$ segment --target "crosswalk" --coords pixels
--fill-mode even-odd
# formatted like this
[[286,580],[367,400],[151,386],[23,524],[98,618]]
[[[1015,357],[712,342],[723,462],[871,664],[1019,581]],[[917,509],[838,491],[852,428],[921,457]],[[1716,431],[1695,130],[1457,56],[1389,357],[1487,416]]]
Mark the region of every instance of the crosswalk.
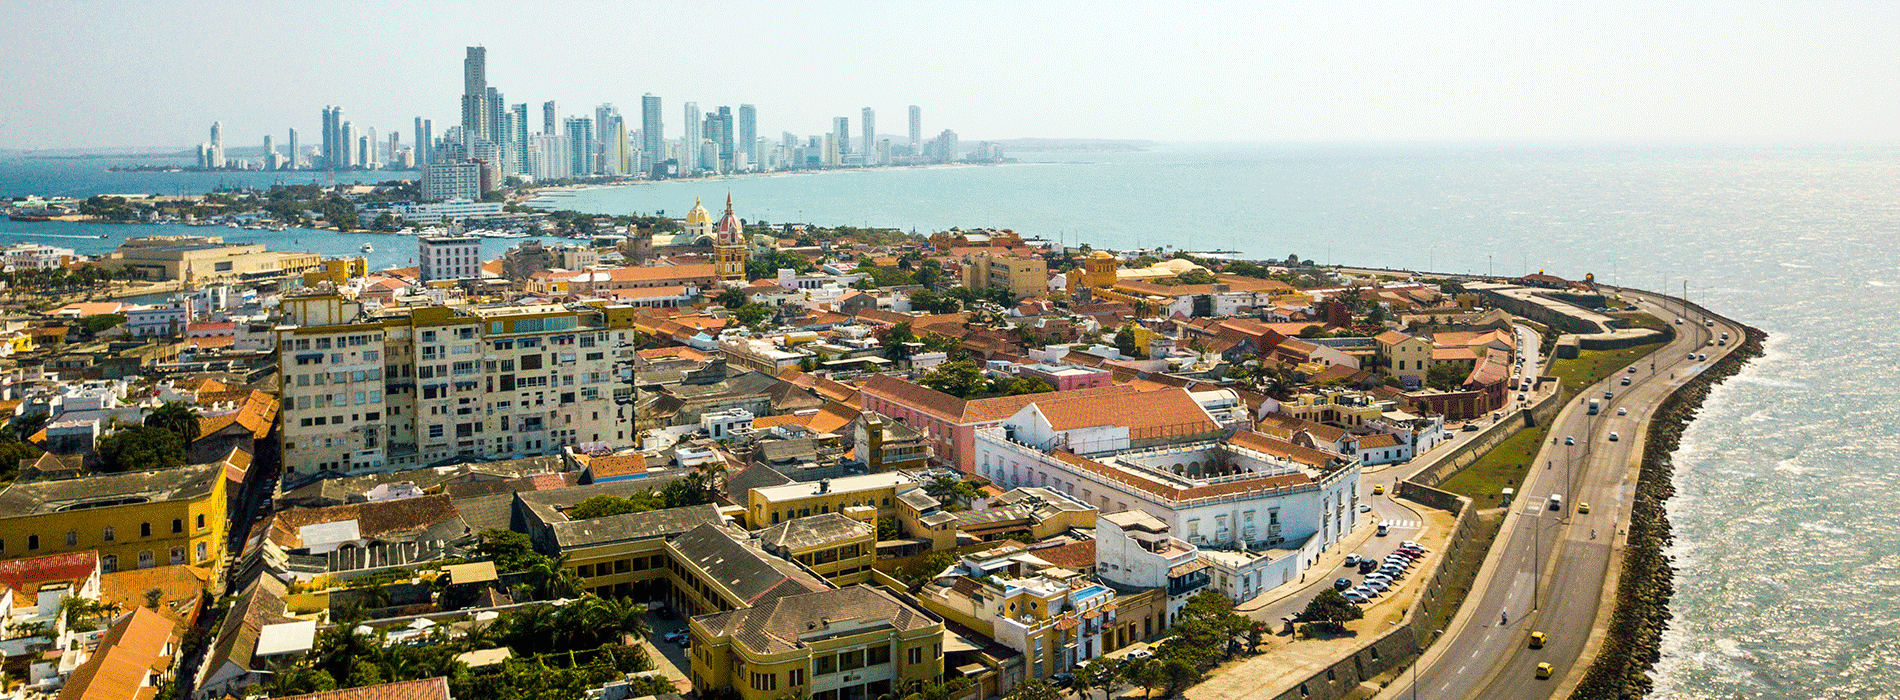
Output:
[[1381,523],[1392,529],[1419,529],[1422,525],[1421,521],[1414,519],[1409,519],[1405,520],[1386,520]]

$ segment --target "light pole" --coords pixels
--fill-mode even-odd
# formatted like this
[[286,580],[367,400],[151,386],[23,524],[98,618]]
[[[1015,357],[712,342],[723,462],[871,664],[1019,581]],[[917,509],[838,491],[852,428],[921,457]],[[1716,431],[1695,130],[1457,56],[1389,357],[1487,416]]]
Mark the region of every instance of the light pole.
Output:
[[[1413,626],[1412,632],[1417,656],[1412,665],[1412,699],[1417,700],[1418,694],[1418,667],[1422,661],[1425,644],[1420,638],[1417,628]],[[1432,631],[1432,637],[1435,638],[1444,631],[1440,629]]]

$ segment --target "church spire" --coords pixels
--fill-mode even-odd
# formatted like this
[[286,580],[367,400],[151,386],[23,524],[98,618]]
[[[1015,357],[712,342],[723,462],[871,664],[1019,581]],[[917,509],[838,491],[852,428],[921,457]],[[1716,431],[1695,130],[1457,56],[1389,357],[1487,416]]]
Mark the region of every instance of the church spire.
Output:
[[725,210],[727,214],[733,214],[733,209],[732,197],[729,191],[727,195],[726,210]]

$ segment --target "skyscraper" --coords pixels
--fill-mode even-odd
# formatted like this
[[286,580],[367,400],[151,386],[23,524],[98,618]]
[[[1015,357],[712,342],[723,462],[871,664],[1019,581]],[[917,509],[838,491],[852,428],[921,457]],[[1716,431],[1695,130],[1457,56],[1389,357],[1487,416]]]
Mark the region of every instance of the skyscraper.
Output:
[[912,104],[909,108],[909,132],[910,150],[913,157],[921,155],[922,136],[921,121],[921,108]]
[[566,135],[570,145],[570,169],[574,177],[589,177],[595,172],[595,151],[593,145],[595,138],[593,121],[585,117],[570,117],[565,120]]
[[756,171],[762,169],[761,154],[758,142],[755,106],[750,104],[741,104],[738,109],[737,138],[741,150],[745,155],[746,164],[750,170]]
[[880,164],[875,162],[876,145],[875,126],[875,117],[873,109],[869,107],[861,109],[861,128],[862,132],[861,151],[863,155],[863,164],[867,166]]
[[432,120],[416,117],[415,121],[414,134],[416,154],[416,162],[419,166],[431,162],[433,158],[433,145]]
[[[714,114],[707,115],[705,119],[705,137],[712,143],[717,154],[716,164],[721,172],[730,172],[733,168],[733,132],[734,122],[730,107],[720,106]],[[708,167],[715,163],[706,163]]]
[[559,123],[557,117],[557,106],[556,101],[549,100],[542,105],[544,127],[541,133],[549,135],[557,135]]
[[353,125],[346,121],[341,121],[337,128],[338,137],[336,146],[335,159],[331,167],[346,169],[353,167],[356,161],[355,146],[357,135]]
[[487,113],[485,121],[489,131],[484,136],[492,142],[498,144],[509,143],[511,130],[506,128],[504,118],[509,113],[502,95],[496,87],[487,87],[484,107]]
[[597,156],[596,167],[600,173],[615,175],[622,174],[619,169],[624,159],[624,154],[621,149],[623,132],[622,119],[616,107],[610,103],[603,103],[597,106],[594,122],[596,141],[592,146]]
[[376,148],[380,147],[376,130],[372,127],[366,129],[364,135],[360,137],[359,150],[359,164],[366,168],[374,169],[379,166],[382,159]]
[[702,132],[701,114],[696,102],[685,102],[684,107],[684,130],[679,162],[679,171],[682,176],[691,176],[700,170],[699,157],[701,152]]
[[287,168],[294,170],[302,167],[298,132],[294,127],[288,130],[288,137],[287,142],[289,154],[288,155]]
[[851,152],[850,144],[851,138],[848,117],[835,117],[833,133],[836,141],[836,152],[839,158],[839,164],[841,164],[844,156]]
[[332,167],[335,159],[335,146],[337,138],[335,115],[335,106],[326,106],[322,112],[322,125],[320,131],[320,155],[323,167]]
[[645,166],[650,175],[656,171],[656,167],[666,161],[662,117],[661,112],[662,106],[661,97],[648,93],[642,97],[642,150],[647,161]]
[[527,172],[526,156],[528,135],[527,116],[528,105],[524,103],[517,103],[511,107],[512,123],[511,139],[513,147],[514,161],[514,172],[521,173]]
[[485,76],[485,47],[468,47],[464,63],[464,75],[465,89],[462,99],[462,121],[464,144],[473,150],[474,141],[489,137],[491,133],[489,94]]

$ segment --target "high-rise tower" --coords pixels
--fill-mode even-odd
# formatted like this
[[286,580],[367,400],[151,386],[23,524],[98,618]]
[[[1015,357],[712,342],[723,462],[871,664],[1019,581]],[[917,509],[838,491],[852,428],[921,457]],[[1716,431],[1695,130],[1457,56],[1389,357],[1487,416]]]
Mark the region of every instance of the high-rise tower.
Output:
[[864,165],[869,166],[878,164],[874,161],[876,148],[875,123],[875,117],[874,110],[868,106],[861,109],[861,129],[862,133],[861,150]]
[[737,139],[739,151],[745,155],[747,169],[757,171],[762,169],[761,156],[758,140],[755,105],[741,104],[738,109],[737,126]]
[[921,108],[912,104],[909,108],[909,137],[911,156],[915,157],[921,155],[922,140],[921,117]]
[[647,162],[645,166],[650,174],[667,159],[665,152],[666,143],[663,131],[662,102],[660,97],[647,93],[642,98],[642,149]]
[[288,147],[288,153],[287,168],[293,170],[302,168],[300,146],[298,132],[296,128],[289,128],[288,133],[287,145]]
[[682,176],[690,176],[696,174],[700,169],[699,159],[702,139],[702,125],[700,111],[696,102],[686,102],[683,107],[684,111],[684,130],[679,161],[679,171]]
[[836,141],[835,148],[840,160],[851,152],[850,144],[851,138],[848,117],[835,117],[833,135]]
[[548,135],[557,135],[559,123],[557,116],[557,102],[551,100],[546,102],[542,105],[543,119],[543,123],[544,127],[542,133]]

